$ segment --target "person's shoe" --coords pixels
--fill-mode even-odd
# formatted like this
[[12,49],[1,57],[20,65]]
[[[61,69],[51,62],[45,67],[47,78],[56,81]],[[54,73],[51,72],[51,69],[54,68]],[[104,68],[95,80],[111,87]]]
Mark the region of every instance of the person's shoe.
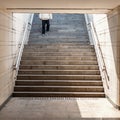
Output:
[[42,34],[42,37],[46,36],[44,35],[46,34]]

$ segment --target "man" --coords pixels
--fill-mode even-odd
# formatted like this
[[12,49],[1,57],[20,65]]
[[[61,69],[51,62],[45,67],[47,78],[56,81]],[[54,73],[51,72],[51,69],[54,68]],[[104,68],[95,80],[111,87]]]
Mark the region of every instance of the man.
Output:
[[42,21],[42,34],[45,35],[45,31],[49,31],[50,27],[50,23],[49,19],[52,19],[52,14],[39,14],[39,17]]

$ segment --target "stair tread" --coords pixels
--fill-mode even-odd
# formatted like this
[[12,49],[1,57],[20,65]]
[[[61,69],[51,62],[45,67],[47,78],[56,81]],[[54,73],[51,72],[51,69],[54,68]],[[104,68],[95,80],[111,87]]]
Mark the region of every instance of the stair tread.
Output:
[[80,57],[78,58],[91,58],[89,57],[93,58],[97,58],[96,57],[95,55],[86,55],[82,56],[73,54],[75,55],[55,55],[49,54],[51,55],[44,55],[34,56],[30,55],[32,56],[25,56],[24,54],[22,58],[40,58],[41,56],[44,57],[49,57],[47,58],[52,57],[56,58],[54,57],[61,58],[59,57],[63,58],[61,57],[66,58],[64,57],[68,58],[66,57],[70,58],[75,57],[76,58]]
[[[38,48],[42,49],[46,48],[49,49],[58,49],[59,51],[60,48],[67,49],[67,48],[74,49],[72,48],[80,49],[84,49],[87,48],[85,49],[91,48],[89,49],[94,49],[94,47],[90,46],[81,46],[77,45],[79,46],[73,45],[65,45],[67,46],[60,45],[62,46],[55,45],[57,46],[52,45],[42,46],[43,45],[39,45],[37,46],[25,46],[25,49],[33,49],[34,47],[34,49]],[[53,47],[54,47],[55,48],[53,48]]]
[[21,74],[17,76],[101,76],[99,75],[52,75],[50,74],[44,75],[45,74],[41,75],[37,75],[39,74],[34,75],[33,73],[33,75],[29,74]]
[[[52,54],[50,53],[57,54],[61,54],[59,53],[64,54],[64,53],[67,54],[72,54],[73,53],[77,55],[81,54],[85,54],[90,53],[87,55],[90,56],[89,54],[91,54],[95,55],[95,53],[95,52],[88,51],[86,52],[80,52],[76,53],[75,51],[71,52],[73,51],[69,52],[71,51],[63,51],[65,52],[59,51],[58,52],[52,51],[53,52],[49,51],[44,52],[42,51],[38,52],[34,51],[28,52],[24,51],[23,54],[23,55],[26,54],[38,54],[42,53],[43,54],[48,54],[46,53],[50,54],[48,53]],[[93,53],[94,53],[94,54],[93,54]]]
[[[38,44],[34,43],[36,44],[33,43],[25,44],[25,46],[49,46],[53,45],[62,46],[67,46],[65,45],[69,46],[67,45],[72,46],[89,46],[93,47],[95,46],[88,43],[81,43],[83,42],[79,43],[61,43],[63,42],[59,43],[55,43],[51,42],[53,43],[36,43]],[[70,37],[70,39],[71,39],[71,38]],[[77,39],[77,38],[76,37],[76,39]]]
[[22,87],[29,88],[31,87],[34,88],[32,87],[37,88],[103,88],[103,86],[25,86],[21,85],[23,86],[16,85],[15,87]]
[[77,69],[84,70],[88,70],[90,67],[91,69],[90,70],[98,70],[98,64],[89,64],[91,65],[87,64],[89,65],[83,64],[85,65],[81,64],[69,65],[65,65],[61,64],[63,65],[55,64],[51,65],[47,64],[41,64],[35,65],[37,64],[33,65],[35,64],[21,64],[20,66],[21,68],[19,69],[26,69],[22,67],[29,67],[30,70],[30,68],[34,69],[32,68],[37,69],[39,69],[40,71],[41,67],[45,67],[41,69],[44,70],[46,70],[46,68],[49,70],[53,69],[51,70],[55,69],[53,70],[65,70],[63,69],[68,70],[72,68],[72,70],[77,70],[75,69],[79,70]]
[[[94,49],[94,47],[92,46],[87,45],[89,46],[86,45],[57,45],[57,43],[55,47],[55,45],[40,45],[36,46],[38,45],[35,45],[31,46],[33,45],[29,46],[25,46],[25,49],[30,49],[35,48],[33,49],[40,48],[45,49],[43,48],[51,49],[58,49],[59,50],[61,48],[65,49],[68,48],[73,49],[74,48],[79,49],[83,49],[87,48],[85,49],[91,48],[89,49]],[[53,48],[53,47],[54,47],[55,48]]]
[[36,69],[32,69],[34,70],[28,69],[21,69],[18,71],[85,71],[83,72],[90,71],[100,71],[98,70],[49,70],[45,69],[47,70],[43,69],[38,69],[40,70]]
[[103,81],[93,80],[29,80],[31,81],[27,80],[19,80],[19,79],[16,81],[20,81],[33,82],[37,82],[41,81],[45,82],[43,81],[48,82],[101,82]]
[[[75,52],[77,51],[63,51],[65,52],[61,51],[52,51],[52,53],[66,53],[64,52],[69,53],[74,53],[78,54],[85,53],[94,53],[96,52],[89,51],[85,52],[84,50],[82,53],[82,51],[78,53]],[[38,51],[40,52],[34,51],[23,51],[23,54],[32,53],[51,53],[51,51]]]
[[83,63],[83,61],[88,62],[98,61],[96,59],[94,60],[95,59],[91,60],[81,60],[83,59],[79,60],[58,60],[60,59],[56,60],[38,60],[34,59],[32,60],[28,59],[24,60],[23,59],[20,61],[57,61],[55,62],[60,61],[80,61],[78,62],[82,61]]
[[94,65],[78,65],[80,64],[76,65],[62,65],[56,64],[58,65],[53,64],[55,65],[19,65],[22,66],[99,66],[97,65],[92,64]]
[[20,91],[22,92],[18,91],[14,91],[13,93],[47,93],[60,94],[73,94],[71,93],[78,94],[104,94],[104,92],[35,92],[37,91],[33,92],[29,91],[31,92],[27,91],[29,92],[24,91],[26,92]]
[[27,80],[19,80],[19,79],[16,81],[21,81],[30,82],[34,82],[32,81],[37,82],[41,81],[46,82],[101,82],[103,81],[93,80],[29,80],[31,81]]

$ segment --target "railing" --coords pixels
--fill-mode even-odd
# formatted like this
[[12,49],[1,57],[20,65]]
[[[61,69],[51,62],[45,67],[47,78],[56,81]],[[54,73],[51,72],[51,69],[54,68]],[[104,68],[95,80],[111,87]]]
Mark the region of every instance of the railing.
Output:
[[28,23],[27,23],[23,32],[23,38],[20,44],[19,43],[19,47],[16,59],[15,60],[13,67],[13,70],[15,70],[15,78],[18,72],[21,59],[23,51],[23,50],[25,43],[27,43],[28,40],[31,27],[31,24],[33,19],[33,15],[32,14]]
[[97,33],[96,29],[93,23],[94,22],[91,22],[88,24],[91,29],[91,33],[94,40],[93,41],[95,48],[96,53],[98,61],[100,62],[98,62],[99,64],[100,69],[102,77],[102,78],[106,84],[106,86],[109,90],[109,83],[108,85],[109,79],[109,78],[106,67],[104,59],[100,45]]

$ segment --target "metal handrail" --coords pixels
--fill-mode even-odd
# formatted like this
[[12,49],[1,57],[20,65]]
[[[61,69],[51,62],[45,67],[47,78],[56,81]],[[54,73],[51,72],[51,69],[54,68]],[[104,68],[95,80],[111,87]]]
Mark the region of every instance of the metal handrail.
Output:
[[[24,30],[22,42],[19,44],[19,49],[18,54],[16,58],[15,62],[13,66],[13,70],[17,71],[16,72],[16,74],[17,74],[19,67],[20,63],[23,50],[26,39],[27,32],[29,31],[28,27],[29,28],[30,25],[31,27],[31,24],[29,21],[26,25]],[[30,21],[32,22],[33,16],[32,14],[31,19]],[[27,35],[27,37],[28,37],[28,36]]]
[[[108,89],[109,89],[109,85],[108,84],[109,78],[106,67],[104,59],[100,45],[97,33],[96,29],[93,22],[90,22],[90,24],[92,31],[94,35],[94,40],[93,40],[97,54],[97,55],[100,60],[99,60],[102,73],[103,71],[104,73],[105,81]],[[99,55],[99,53],[100,53],[100,54]]]
[[19,50],[18,55],[16,61],[16,62],[13,66],[15,67],[13,67],[15,71],[18,67],[21,56],[24,44],[26,36],[26,32],[28,31],[27,27],[28,29],[28,23],[25,28],[25,30],[23,36],[23,40],[22,41],[19,45]]

